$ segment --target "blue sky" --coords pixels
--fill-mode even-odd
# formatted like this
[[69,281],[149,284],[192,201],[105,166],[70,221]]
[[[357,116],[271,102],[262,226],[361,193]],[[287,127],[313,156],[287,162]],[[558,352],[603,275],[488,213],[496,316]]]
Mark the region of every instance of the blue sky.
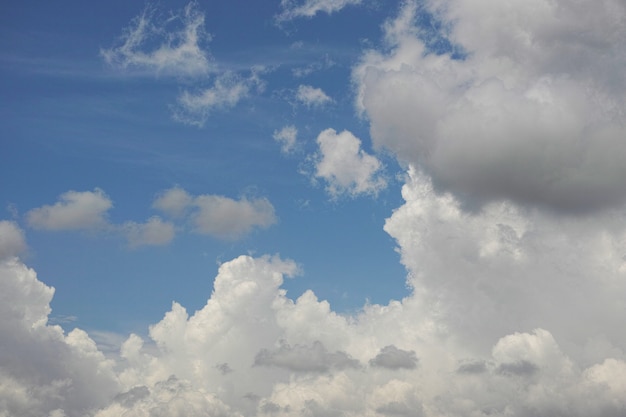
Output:
[[516,416],[622,416],[626,414],[626,151],[626,6],[622,0],[403,0],[281,0],[271,1],[85,2],[29,2],[2,6],[0,25],[0,416],[41,417],[184,416],[280,417],[303,416]]

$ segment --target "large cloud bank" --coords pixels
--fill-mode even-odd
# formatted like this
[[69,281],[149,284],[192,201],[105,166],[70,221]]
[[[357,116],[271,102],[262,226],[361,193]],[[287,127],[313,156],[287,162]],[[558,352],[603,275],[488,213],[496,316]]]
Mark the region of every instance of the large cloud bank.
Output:
[[[438,188],[450,190],[474,204],[503,199],[572,212],[583,212],[623,203],[626,196],[626,166],[622,162],[626,157],[626,76],[623,70],[626,64],[626,4],[619,0],[583,1],[556,0],[502,1],[428,0],[424,2],[407,1],[399,17],[385,25],[388,53],[373,51],[367,54],[354,72],[359,108],[370,120],[374,144],[393,150],[400,159],[420,166],[432,176]],[[441,33],[425,32],[417,23],[426,13],[440,22]],[[450,51],[437,50],[432,38],[443,38],[454,47]]]

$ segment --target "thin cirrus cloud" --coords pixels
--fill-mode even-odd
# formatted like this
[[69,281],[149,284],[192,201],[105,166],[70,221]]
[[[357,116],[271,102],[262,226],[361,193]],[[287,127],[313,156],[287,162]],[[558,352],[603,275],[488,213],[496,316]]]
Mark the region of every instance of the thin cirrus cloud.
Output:
[[221,239],[232,240],[237,239],[249,233],[256,228],[266,228],[272,225],[277,221],[273,205],[265,198],[259,198],[249,199],[245,197],[238,200],[218,195],[206,195],[192,196],[178,186],[162,192],[153,203],[153,207],[175,218],[186,217],[192,231]]
[[308,107],[322,107],[332,102],[332,98],[327,95],[321,88],[316,88],[309,85],[300,85],[296,92],[296,100],[300,103]]
[[[481,3],[437,0],[424,3],[407,1],[398,18],[384,25],[389,52],[370,51],[354,69],[353,75],[358,89],[357,105],[370,121],[373,142],[394,152],[400,160],[419,166],[431,175],[440,189],[449,191],[477,205],[505,198],[523,204],[573,213],[582,213],[622,204],[626,198],[626,165],[620,162],[626,158],[626,121],[624,117],[626,82],[623,72],[613,70],[625,65],[626,10],[622,2],[606,0],[601,8],[587,2],[568,6],[565,2],[531,1],[510,10],[507,4],[495,1]],[[465,53],[460,59],[451,51],[434,54],[416,34],[420,30],[414,24],[425,10],[440,21],[440,27],[450,30],[437,34]],[[495,18],[485,20],[486,14]]]
[[[199,76],[206,75],[212,68],[210,55],[205,49],[205,45],[210,39],[204,28],[204,14],[198,11],[196,2],[191,2],[184,8],[166,19],[160,19],[155,9],[147,6],[141,14],[133,19],[129,27],[125,29],[116,46],[106,49],[101,49],[100,53],[104,60],[110,65],[124,69],[144,69],[167,75],[182,76]],[[148,46],[153,44],[159,45],[155,47]]]
[[315,171],[314,176],[325,181],[327,185],[326,189],[333,198],[346,194],[352,196],[364,194],[375,195],[387,185],[386,180],[381,176],[382,164],[375,156],[368,154],[361,149],[361,141],[347,130],[339,133],[332,129],[326,129],[319,134],[317,140],[319,150],[315,157]]
[[311,18],[320,12],[331,14],[340,10],[349,5],[357,5],[362,3],[362,0],[281,0],[281,7],[283,10],[275,17],[279,23],[297,18]]

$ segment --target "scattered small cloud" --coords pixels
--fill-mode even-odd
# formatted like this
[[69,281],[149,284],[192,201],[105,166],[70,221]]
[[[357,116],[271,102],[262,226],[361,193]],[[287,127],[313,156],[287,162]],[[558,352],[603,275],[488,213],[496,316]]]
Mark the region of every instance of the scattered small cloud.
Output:
[[2,220],[0,223],[0,260],[18,256],[26,250],[27,246],[23,230],[13,221]]
[[293,152],[296,146],[298,130],[294,125],[288,125],[279,130],[274,131],[273,137],[275,141],[281,145],[281,152],[287,154]]
[[113,204],[109,197],[100,189],[96,189],[93,191],[87,191],[81,192],[73,191],[69,191],[59,196],[58,202],[53,205],[46,205],[31,210],[26,213],[26,219],[29,226],[35,229],[42,230],[58,231],[67,230],[93,230],[106,227],[108,223],[107,218],[107,211],[112,208]]
[[354,196],[365,194],[375,195],[387,186],[386,180],[379,174],[383,167],[381,162],[374,156],[367,153],[361,149],[361,141],[350,132],[346,131],[339,133],[332,129],[326,129],[319,134],[317,140],[319,150],[315,157],[315,177],[322,179],[327,183],[327,191],[333,197],[337,197],[343,194]]
[[122,227],[123,232],[126,236],[128,243],[131,248],[136,248],[140,246],[162,246],[170,243],[174,238],[176,231],[174,223],[164,221],[158,216],[153,216],[144,223],[129,222],[125,223]]
[[397,369],[416,369],[418,361],[415,351],[408,351],[399,349],[392,344],[381,349],[380,353],[378,354],[369,362],[371,366],[381,367],[394,370]]
[[317,107],[317,108],[325,106],[333,101],[322,89],[313,87],[309,85],[300,85],[296,93],[296,100],[302,104],[308,107]]
[[356,5],[361,4],[363,0],[281,0],[281,4],[282,12],[276,16],[277,22],[282,22],[292,20],[296,18],[311,18],[320,12],[331,14],[340,10],[349,5]]

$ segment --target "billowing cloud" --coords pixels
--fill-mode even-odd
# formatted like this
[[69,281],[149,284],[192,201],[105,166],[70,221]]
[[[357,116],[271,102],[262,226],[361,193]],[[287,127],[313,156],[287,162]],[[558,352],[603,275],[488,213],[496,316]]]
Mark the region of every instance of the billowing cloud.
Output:
[[291,346],[284,342],[276,349],[271,350],[267,349],[263,349],[256,354],[254,364],[258,366],[273,366],[290,370],[296,372],[325,372],[331,369],[355,368],[359,366],[359,362],[353,359],[344,352],[338,351],[333,353],[328,351],[321,342],[315,341],[311,346],[299,345]]
[[131,247],[136,247],[150,245],[155,246],[166,245],[174,238],[176,231],[174,223],[163,221],[159,216],[153,216],[144,223],[128,222],[124,224],[122,228],[127,238],[128,242]]
[[294,149],[296,145],[298,132],[296,127],[292,125],[288,125],[279,130],[276,130],[273,135],[274,140],[281,144],[281,151],[284,153],[291,153]]
[[41,207],[33,209],[26,213],[26,217],[28,224],[35,229],[50,230],[93,230],[107,226],[106,214],[113,204],[109,197],[100,188],[93,191],[78,192],[76,191],[69,191],[59,196],[59,201],[53,205],[45,205]]
[[322,89],[313,87],[309,85],[300,85],[297,90],[296,95],[296,100],[304,105],[308,107],[321,107],[333,101]]
[[301,17],[311,18],[320,12],[324,12],[330,14],[340,10],[349,5],[359,5],[363,0],[281,0],[281,4],[282,12],[276,17],[279,22]]
[[382,367],[390,369],[413,369],[417,367],[418,360],[415,351],[408,351],[399,349],[392,344],[381,349],[380,353],[375,357],[369,361],[370,365]]
[[154,71],[158,74],[181,76],[193,76],[204,75],[209,72],[211,65],[210,55],[204,48],[210,37],[204,30],[204,14],[198,11],[196,2],[191,2],[183,9],[165,18],[159,18],[154,9],[149,6],[138,16],[134,18],[129,27],[125,29],[117,44],[111,48],[100,50],[101,55],[107,63],[113,66],[125,69],[129,68],[145,69]]
[[174,118],[179,121],[188,124],[202,127],[206,121],[210,113],[215,110],[231,108],[238,104],[241,100],[248,97],[253,90],[259,91],[263,89],[264,85],[263,81],[258,77],[258,71],[253,70],[251,75],[245,78],[235,73],[227,72],[220,75],[214,80],[213,86],[196,92],[185,91],[178,97],[177,104],[174,108]]
[[350,132],[346,131],[339,133],[332,129],[326,129],[319,134],[317,140],[319,151],[315,158],[315,177],[320,178],[327,182],[327,190],[331,196],[336,197],[342,194],[348,194],[354,196],[361,194],[376,194],[387,185],[385,179],[381,177],[382,163],[374,156],[368,154],[361,149],[361,141]]
[[[626,156],[626,77],[623,70],[626,63],[626,24],[626,6],[620,0],[604,0],[597,3],[541,0],[507,3],[496,1],[431,0],[426,2],[407,1],[399,17],[385,25],[389,53],[367,52],[353,72],[358,94],[357,105],[371,123],[371,135],[375,145],[391,149],[401,160],[418,166],[431,175],[438,189],[451,191],[472,204],[508,199],[519,203],[572,212],[587,211],[623,203],[626,196],[626,166],[622,162]],[[424,12],[441,23],[442,33],[426,33],[414,24]],[[432,35],[445,39],[454,49],[433,51],[426,44]]]
[[10,221],[2,220],[0,223],[0,260],[17,256],[21,254],[27,247],[23,231],[19,227],[16,223]]
[[275,210],[272,204],[265,198],[259,198],[249,199],[245,197],[238,200],[218,195],[206,195],[192,196],[181,188],[175,187],[160,194],[152,206],[173,217],[179,218],[184,215],[192,230],[197,233],[209,235],[223,239],[237,239],[249,233],[255,228],[267,228],[276,222]]

